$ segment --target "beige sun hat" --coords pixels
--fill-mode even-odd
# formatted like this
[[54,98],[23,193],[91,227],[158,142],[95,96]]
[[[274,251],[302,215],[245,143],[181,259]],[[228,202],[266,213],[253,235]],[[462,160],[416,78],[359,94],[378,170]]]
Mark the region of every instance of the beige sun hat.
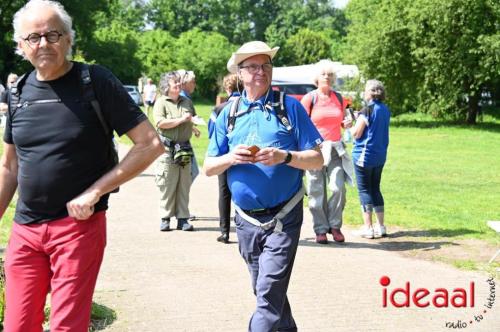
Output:
[[271,49],[267,44],[261,41],[252,41],[244,44],[235,52],[231,56],[227,63],[227,67],[228,71],[232,73],[236,73],[238,69],[238,65],[245,60],[253,56],[262,54],[267,55],[272,59],[276,54],[280,47],[275,47]]

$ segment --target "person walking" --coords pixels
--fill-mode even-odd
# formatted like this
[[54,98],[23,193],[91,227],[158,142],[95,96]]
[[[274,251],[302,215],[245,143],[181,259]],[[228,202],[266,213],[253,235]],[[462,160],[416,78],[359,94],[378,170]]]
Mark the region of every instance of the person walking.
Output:
[[300,103],[292,97],[275,94],[271,88],[273,59],[279,48],[271,48],[262,41],[252,41],[242,45],[228,60],[227,67],[231,73],[236,73],[244,88],[241,98],[226,106],[216,120],[214,133],[210,141],[204,165],[204,172],[209,176],[218,175],[227,170],[227,179],[236,211],[235,221],[240,253],[248,267],[257,301],[256,308],[249,322],[249,331],[257,332],[272,331],[298,331],[287,296],[287,290],[298,244],[303,217],[303,189],[302,178],[304,169],[320,169],[324,162],[319,147],[322,139]]
[[[372,239],[386,236],[387,232],[384,221],[384,200],[380,188],[382,172],[387,158],[387,150],[389,142],[389,132],[390,112],[387,106],[383,102],[385,99],[385,89],[382,82],[375,80],[368,80],[365,87],[364,98],[367,106],[363,108],[358,116],[355,126],[351,128],[351,133],[355,139],[352,153],[360,202],[361,203],[364,225],[356,234],[362,237]],[[372,217],[374,211],[378,222],[373,226]]]
[[[4,136],[4,148],[0,165],[0,218],[4,213],[18,188],[18,198],[5,260],[6,288],[6,304],[4,332],[30,332],[41,331],[44,320],[44,309],[47,293],[51,293],[50,330],[55,331],[87,332],[89,328],[92,298],[106,243],[106,215],[109,193],[144,170],[162,151],[161,143],[154,129],[115,76],[108,70],[100,66],[68,61],[75,33],[72,27],[72,20],[62,5],[55,1],[31,0],[15,13],[13,22],[17,53],[33,65],[34,70],[24,75],[10,91],[8,116]],[[133,146],[123,160],[117,164],[113,157],[111,136],[98,116],[99,111],[110,130],[126,135],[133,141]],[[95,91],[90,98],[82,93]]]
[[[231,206],[231,194],[227,182],[227,171],[225,171],[218,175],[219,195],[218,203],[220,227],[221,235],[217,239],[218,242],[229,243],[230,224]],[[239,82],[236,74],[228,74],[223,79],[223,88],[229,97],[227,101],[214,107],[208,122],[208,129],[209,139],[213,136],[215,129],[215,122],[220,113],[227,105],[240,97],[240,92],[242,89],[240,82]]]
[[[352,162],[342,139],[341,128],[347,128],[351,127],[351,122],[346,115],[342,96],[331,88],[335,80],[334,66],[332,62],[328,60],[321,60],[315,66],[316,75],[314,79],[317,89],[310,92],[304,96],[301,102],[324,140],[321,149],[325,163],[321,170],[310,170],[306,172],[308,186],[309,208],[313,218],[313,226],[316,237],[316,243],[327,244],[328,240],[326,234],[331,233],[335,242],[344,242],[345,238],[341,231],[343,219],[343,212],[346,201],[346,192],[345,183],[349,182],[352,186],[354,176]],[[328,188],[332,195],[328,198]]]

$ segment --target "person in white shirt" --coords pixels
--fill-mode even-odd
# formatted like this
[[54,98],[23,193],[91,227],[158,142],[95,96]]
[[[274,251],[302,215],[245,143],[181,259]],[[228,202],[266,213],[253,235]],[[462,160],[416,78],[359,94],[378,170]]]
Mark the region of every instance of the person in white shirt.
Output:
[[143,98],[147,116],[149,117],[150,113],[150,111],[153,107],[156,99],[156,92],[157,88],[155,84],[154,85],[152,79],[148,78],[147,83],[144,87],[143,94]]

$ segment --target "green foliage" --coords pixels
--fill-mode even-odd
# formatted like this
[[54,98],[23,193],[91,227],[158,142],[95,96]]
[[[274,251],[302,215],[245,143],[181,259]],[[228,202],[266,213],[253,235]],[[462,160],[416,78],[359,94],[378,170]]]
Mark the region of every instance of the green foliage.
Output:
[[[265,39],[270,45],[283,47],[276,61],[276,65],[282,65],[305,64],[311,62],[297,62],[297,57],[293,56],[295,52],[302,50],[294,47],[297,42],[299,30],[302,36],[304,33],[304,29],[315,32],[316,36],[322,35],[325,38],[320,38],[321,46],[316,50],[310,48],[305,53],[311,54],[305,58],[315,58],[319,59],[326,58],[339,59],[340,53],[339,49],[342,42],[341,38],[345,35],[347,22],[343,12],[333,7],[329,1],[298,1],[294,0],[290,1],[278,11],[278,15],[265,30]],[[324,39],[327,40],[330,48],[328,52],[323,51],[324,43]],[[304,57],[303,55],[298,57],[299,59]],[[307,43],[303,42],[301,47]],[[319,54],[313,52],[318,50]],[[295,39],[291,43],[290,39]]]
[[416,110],[444,118],[465,119],[470,123],[475,122],[480,92],[485,89],[495,90],[499,83],[498,75],[500,71],[498,55],[499,5],[494,5],[492,0],[380,0],[376,1],[360,0],[351,0],[347,7],[346,14],[351,23],[343,56],[345,62],[358,64],[366,78],[378,78],[386,84],[389,105],[396,114]]
[[139,47],[138,37],[138,33],[125,27],[118,21],[113,21],[110,25],[94,31],[94,41],[91,47],[88,48],[87,57],[108,68],[124,83],[132,83],[136,84],[138,78],[141,74],[142,64],[136,54]]
[[176,63],[178,67],[194,71],[196,76],[197,86],[195,93],[205,96],[215,96],[218,90],[218,80],[227,72],[226,65],[227,61],[236,47],[229,42],[225,37],[218,33],[214,32],[205,32],[195,28],[187,32],[181,34],[177,40],[175,46]]
[[217,0],[198,0],[188,1],[166,0],[151,0],[148,5],[147,11],[148,19],[153,23],[155,27],[169,32],[174,36],[178,36],[182,33],[197,28],[203,31],[210,31],[217,32],[223,35],[231,42],[239,44],[251,40],[263,40],[265,29],[275,18],[278,11],[285,2],[278,0],[258,0],[254,1],[238,0],[224,2]]
[[138,38],[139,44],[139,48],[137,52],[137,57],[142,60],[143,73],[157,82],[159,79],[162,73],[177,69],[176,56],[175,58],[176,40],[167,32],[162,30],[156,29],[154,30],[150,30],[140,34]]
[[332,45],[330,40],[324,32],[313,31],[307,28],[304,28],[299,30],[296,34],[292,36],[286,41],[282,56],[287,59],[287,63],[290,65],[298,65],[314,63],[322,59],[326,59],[330,58]]
[[411,43],[405,21],[406,6],[409,4],[410,0],[398,0],[390,1],[380,0],[376,1],[352,0],[348,5],[346,11],[347,18],[352,22],[348,28],[347,43],[343,58],[345,63],[354,63],[358,65],[364,77],[378,79],[384,82],[387,93],[387,101],[393,113],[397,114],[411,110],[416,103],[416,94],[415,87],[419,79],[420,71],[414,69],[412,61],[411,48]]
[[[8,1],[0,1],[0,53],[3,57],[0,57],[0,81],[4,81],[9,72],[24,73],[32,68],[30,64],[14,53],[13,31],[12,22],[15,12],[21,8],[27,1],[23,0],[12,0]],[[80,49],[85,50],[93,38],[93,32],[96,26],[96,13],[108,13],[109,1],[93,0],[83,0],[79,1],[63,0],[58,1],[63,5],[73,19],[73,27],[76,32],[76,39],[75,43]]]

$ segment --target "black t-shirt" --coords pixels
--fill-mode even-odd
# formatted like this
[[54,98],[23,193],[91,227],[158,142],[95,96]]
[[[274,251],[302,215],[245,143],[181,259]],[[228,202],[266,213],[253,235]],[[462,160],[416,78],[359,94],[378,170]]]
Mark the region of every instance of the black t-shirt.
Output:
[[[4,138],[4,142],[15,145],[18,158],[18,199],[14,220],[20,224],[49,221],[67,216],[66,203],[80,194],[104,174],[109,167],[109,140],[94,110],[89,103],[82,101],[81,64],[75,62],[71,70],[63,76],[53,81],[38,81],[34,71],[30,73],[21,91],[21,102],[23,106],[14,111],[8,112]],[[147,119],[130,97],[117,78],[107,69],[97,66],[90,66],[92,85],[104,116],[109,124],[120,136]],[[103,195],[95,207],[95,211],[106,210],[109,194]]]

